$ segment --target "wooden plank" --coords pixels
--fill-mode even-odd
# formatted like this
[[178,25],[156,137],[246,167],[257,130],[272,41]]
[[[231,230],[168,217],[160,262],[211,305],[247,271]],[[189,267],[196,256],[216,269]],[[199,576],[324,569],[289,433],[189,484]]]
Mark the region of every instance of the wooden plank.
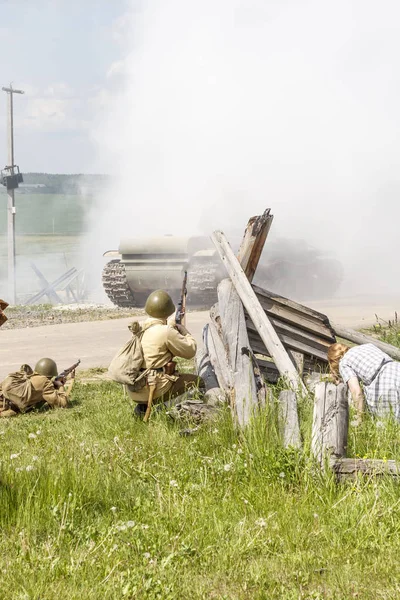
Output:
[[[330,343],[320,338],[314,334],[305,332],[304,330],[299,330],[294,327],[271,318],[271,322],[282,342],[289,349],[316,356],[325,362],[327,362],[327,351],[330,345]],[[247,325],[250,337],[258,336],[256,329],[249,319],[247,321]]]
[[258,405],[257,389],[253,371],[252,358],[242,350],[250,347],[246,327],[243,305],[230,280],[225,279],[218,285],[218,303],[220,314],[222,338],[227,354],[233,379],[232,396],[232,401],[239,426],[243,427],[248,424]]
[[282,376],[287,378],[296,391],[298,389],[305,393],[306,389],[302,381],[284,347],[268,318],[264,312],[252,288],[223,233],[219,231],[215,231],[211,236],[231,280],[241,300],[265,345],[278,368]]
[[230,390],[233,386],[232,372],[228,362],[228,357],[222,338],[220,317],[218,308],[215,304],[210,311],[210,317],[211,321],[208,325],[208,333],[206,341],[207,345],[206,348],[220,387],[225,390]]
[[295,392],[291,390],[283,390],[279,396],[279,413],[282,426],[283,444],[285,448],[291,447],[298,448],[302,448],[297,407],[297,401]]
[[332,343],[337,341],[331,328],[320,320],[280,303],[280,301],[269,298],[259,294],[256,294],[262,307],[270,319],[274,317],[277,321],[286,322],[306,331],[313,332],[321,337],[325,338]]
[[267,208],[262,215],[253,217],[249,220],[238,254],[238,260],[248,280],[252,281],[258,265],[273,219],[273,215],[269,214],[271,209]]
[[257,296],[263,297],[267,300],[274,302],[291,310],[308,316],[315,320],[319,321],[324,323],[329,329],[330,325],[328,317],[324,314],[314,310],[309,307],[300,304],[294,301],[284,297],[253,284],[253,288]]
[[[327,361],[327,356],[326,349],[322,350],[315,347],[299,341],[295,341],[290,337],[278,333],[279,338],[286,348],[297,351],[310,356],[313,356],[326,363]],[[270,355],[260,337],[256,332],[249,330],[249,338],[253,352],[269,356]]]
[[209,347],[209,343],[207,339],[209,335],[209,325],[206,325],[203,329],[203,344],[196,353],[196,373],[204,380],[206,392],[204,396],[206,403],[214,406],[223,403],[227,398],[224,390],[220,388],[207,348]]
[[315,397],[312,432],[312,453],[321,464],[327,455],[333,455],[337,458],[346,456],[347,442],[349,415],[347,396],[347,387],[344,383],[337,386],[332,383],[320,382],[315,386]]
[[364,344],[369,343],[373,344],[379,348],[390,356],[396,360],[400,360],[400,349],[389,344],[381,341],[373,337],[356,331],[352,329],[343,327],[337,324],[332,323],[332,326],[337,336],[357,344]]
[[305,358],[303,353],[292,350],[289,350],[289,355],[294,363],[300,376],[302,376],[304,371],[304,366]]
[[400,464],[393,460],[368,459],[348,458],[342,458],[340,459],[333,459],[329,462],[332,469],[337,476],[339,480],[346,479],[356,479],[359,475],[372,476],[391,476],[398,477],[400,474]]

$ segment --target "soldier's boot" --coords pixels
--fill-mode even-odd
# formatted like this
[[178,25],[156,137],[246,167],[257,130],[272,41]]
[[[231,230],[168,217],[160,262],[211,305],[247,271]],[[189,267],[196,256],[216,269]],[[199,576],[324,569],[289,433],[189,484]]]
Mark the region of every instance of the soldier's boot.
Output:
[[137,404],[134,410],[134,416],[140,419],[143,419],[145,415],[147,407],[147,403],[137,403]]
[[5,418],[10,417],[17,416],[18,413],[15,411],[11,409],[5,409],[7,410],[0,411],[0,418]]

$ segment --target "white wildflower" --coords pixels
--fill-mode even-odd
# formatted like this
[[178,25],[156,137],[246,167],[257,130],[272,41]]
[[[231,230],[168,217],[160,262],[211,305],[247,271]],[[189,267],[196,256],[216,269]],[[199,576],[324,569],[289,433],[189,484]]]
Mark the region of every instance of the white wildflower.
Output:
[[145,530],[149,529],[149,525],[145,524],[143,524],[142,527],[143,530]]
[[282,471],[279,475],[279,477],[283,479],[284,477],[285,479],[285,473],[283,472]]
[[243,501],[246,505],[247,504],[249,503],[247,499],[243,499]]
[[318,513],[314,513],[314,515],[313,515],[316,520],[319,516]]
[[35,433],[29,433],[28,438],[31,439],[36,439],[36,437],[37,437]]
[[267,523],[264,518],[260,518],[256,520],[255,524],[260,527],[266,527]]
[[228,463],[224,465],[224,471],[229,472],[232,468],[232,463]]
[[34,469],[33,465],[28,465],[25,470],[28,472],[33,470]]
[[36,431],[36,435],[41,435],[41,430],[40,429]]
[[237,448],[237,444],[232,444],[232,449],[236,449]]
[[129,528],[133,528],[135,526],[135,522],[131,520],[126,522],[126,526]]
[[243,464],[244,468],[247,468],[248,464],[249,463],[245,462]]
[[123,524],[119,526],[116,528],[120,531],[125,531],[127,528],[125,524]]
[[216,434],[220,431],[216,428],[215,428],[212,433],[215,434]]
[[242,454],[243,452],[244,451],[240,448],[238,448],[237,453],[238,454]]
[[114,506],[109,509],[114,513],[117,511],[117,507]]
[[176,480],[170,480],[169,485],[172,487],[178,487],[178,484]]
[[0,431],[0,435],[4,435],[5,433],[5,431]]
[[21,472],[23,469],[23,467],[18,467],[14,470],[17,472]]
[[38,455],[37,457],[36,455],[32,457],[32,461],[34,461],[35,462],[39,460]]
[[145,559],[150,559],[151,557],[150,553],[149,552],[145,552],[143,556],[144,556]]
[[15,453],[10,455],[10,459],[13,460],[19,457],[21,453]]

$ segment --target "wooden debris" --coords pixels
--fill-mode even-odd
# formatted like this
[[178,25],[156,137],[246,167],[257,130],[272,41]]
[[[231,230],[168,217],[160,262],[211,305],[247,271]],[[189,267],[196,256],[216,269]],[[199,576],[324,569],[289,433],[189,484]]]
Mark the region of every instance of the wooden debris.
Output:
[[261,307],[253,290],[223,233],[218,231],[212,234],[212,239],[228,272],[230,278],[248,314],[270,355],[272,357],[282,376],[285,376],[296,390],[299,389],[305,393],[306,389],[302,381],[268,317]]
[[245,318],[242,304],[230,280],[226,279],[218,285],[218,302],[221,322],[222,338],[227,354],[232,376],[231,400],[238,420],[238,424],[242,427],[248,423],[258,404],[257,391],[251,356],[243,350],[249,347]]
[[297,448],[301,448],[301,442],[300,431],[297,407],[297,401],[295,392],[291,390],[283,390],[279,396],[279,407],[280,419],[282,424],[283,444],[285,448],[292,447]]
[[364,344],[369,343],[373,344],[391,357],[396,360],[400,360],[400,349],[387,343],[381,341],[371,336],[361,333],[350,328],[346,328],[341,326],[337,324],[332,324],[332,327],[335,332],[335,334],[339,337],[352,342],[356,344]]
[[248,280],[252,281],[255,273],[274,217],[270,214],[270,209],[266,209],[262,216],[253,217],[249,220],[238,254],[238,260]]
[[321,464],[327,455],[332,455],[337,458],[346,456],[349,415],[349,411],[347,399],[347,386],[344,384],[336,385],[332,383],[321,382],[316,385],[312,432],[312,453]]
[[342,458],[340,459],[332,459],[330,465],[339,480],[346,479],[356,479],[359,475],[372,476],[383,476],[387,475],[396,477],[400,475],[400,464],[393,460],[368,459],[350,458]]

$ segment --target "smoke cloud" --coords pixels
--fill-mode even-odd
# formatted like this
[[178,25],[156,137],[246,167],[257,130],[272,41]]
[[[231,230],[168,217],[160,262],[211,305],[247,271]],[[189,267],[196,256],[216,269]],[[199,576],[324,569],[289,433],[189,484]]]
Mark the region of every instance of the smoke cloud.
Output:
[[346,275],[341,292],[398,292],[396,251],[400,212],[399,83],[400,42],[398,37],[399,3],[391,0],[379,4],[376,0],[245,0],[148,0],[129,3],[127,11],[113,26],[120,45],[120,60],[109,66],[107,87],[101,93],[94,108],[98,120],[94,135],[99,153],[98,169],[115,175],[114,187],[106,190],[94,216],[91,245],[98,252],[117,247],[120,236],[208,233],[217,226],[227,232],[243,229],[248,217],[272,206],[275,219],[271,236],[306,240],[322,252],[333,250],[344,265]]

